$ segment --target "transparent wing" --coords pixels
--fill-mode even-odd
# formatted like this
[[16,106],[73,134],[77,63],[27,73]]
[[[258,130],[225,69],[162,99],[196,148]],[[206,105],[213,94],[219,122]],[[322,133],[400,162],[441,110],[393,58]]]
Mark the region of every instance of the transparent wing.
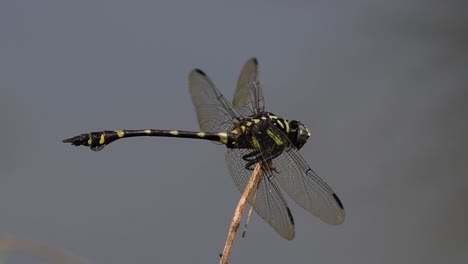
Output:
[[258,62],[256,58],[250,58],[245,64],[242,69],[237,83],[237,87],[233,99],[233,104],[239,112],[245,116],[250,116],[254,114],[264,112],[264,100],[262,91],[259,80],[258,73]]
[[[341,202],[336,194],[309,166],[295,147],[289,143],[280,155],[274,158],[272,162],[272,174],[283,190],[297,203],[302,207],[323,221],[327,223],[335,225],[340,224],[345,220],[345,212]],[[284,142],[289,142],[287,136],[280,130],[275,127],[269,127]]]
[[232,120],[240,116],[239,112],[235,110],[231,103],[223,96],[204,72],[199,69],[194,69],[189,75],[189,89],[196,112],[198,121],[201,131],[208,132],[218,132],[231,130],[233,125]]
[[[279,234],[287,240],[292,240],[295,234],[293,217],[286,201],[280,190],[276,181],[271,175],[270,169],[262,167],[263,175],[256,189],[256,193],[251,193],[247,200],[248,202],[261,217]],[[246,162],[241,158],[252,152],[252,149],[228,149],[226,156],[226,160],[229,170],[236,185],[242,194],[252,174],[253,170],[247,170],[245,167]]]

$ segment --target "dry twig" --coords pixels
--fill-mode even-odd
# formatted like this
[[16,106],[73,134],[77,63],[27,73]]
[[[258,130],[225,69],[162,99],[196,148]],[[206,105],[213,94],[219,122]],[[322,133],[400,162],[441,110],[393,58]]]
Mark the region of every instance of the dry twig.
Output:
[[229,256],[231,252],[233,242],[242,217],[243,212],[248,198],[252,192],[253,189],[261,179],[262,174],[263,176],[260,163],[257,163],[251,177],[250,178],[239,201],[234,214],[229,230],[224,249],[220,259],[220,264],[227,264]]

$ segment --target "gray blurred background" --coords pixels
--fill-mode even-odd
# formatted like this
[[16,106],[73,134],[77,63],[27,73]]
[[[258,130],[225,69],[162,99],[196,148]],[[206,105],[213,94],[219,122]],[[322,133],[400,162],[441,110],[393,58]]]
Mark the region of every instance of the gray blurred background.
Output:
[[[468,121],[468,5],[462,1],[239,1],[228,3],[212,0],[188,1],[21,1],[5,0],[0,3],[0,177],[0,233],[42,242],[52,247],[65,249],[94,263],[217,263],[239,194],[226,168],[223,147],[198,140],[142,138],[119,141],[97,153],[61,143],[61,139],[82,133],[107,129],[151,128],[197,130],[198,126],[187,87],[187,75],[192,68],[201,67],[230,99],[240,70],[247,58],[258,57],[267,110],[285,118],[302,120],[312,129],[312,136],[301,152],[310,165],[336,190],[345,206],[347,218],[342,226],[328,226],[290,201],[296,222],[296,240],[285,241],[255,214],[246,237],[235,241],[231,263],[460,263],[468,260],[468,180],[467,175]],[[8,263],[38,263],[32,259],[17,258]]]

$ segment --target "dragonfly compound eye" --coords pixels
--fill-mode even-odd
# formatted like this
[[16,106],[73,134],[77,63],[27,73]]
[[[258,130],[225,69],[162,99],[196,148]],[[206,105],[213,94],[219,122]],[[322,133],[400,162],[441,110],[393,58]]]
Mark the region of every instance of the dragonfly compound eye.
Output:
[[310,131],[309,130],[305,125],[301,124],[300,123],[298,128],[297,135],[297,142],[303,145],[304,144],[306,143],[310,135]]

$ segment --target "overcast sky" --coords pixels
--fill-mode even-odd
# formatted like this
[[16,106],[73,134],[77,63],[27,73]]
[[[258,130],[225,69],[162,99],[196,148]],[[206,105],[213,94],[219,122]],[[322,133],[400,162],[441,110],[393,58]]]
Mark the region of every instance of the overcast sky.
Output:
[[[248,57],[257,56],[267,110],[285,118],[301,120],[311,128],[312,136],[301,152],[312,168],[333,187],[343,201],[347,218],[342,226],[328,226],[289,200],[296,223],[296,239],[288,242],[278,235],[257,215],[253,216],[246,238],[235,240],[231,263],[460,263],[468,261],[468,168],[467,164],[468,132],[468,5],[460,1],[344,1],[233,1],[227,4],[212,0],[184,1],[5,1],[0,2],[0,214],[0,233],[42,242],[52,247],[64,249],[93,263],[217,263],[234,209],[240,195],[225,167],[223,146],[187,139],[148,138],[121,140],[97,152],[62,144],[61,139],[90,131],[149,128],[197,130],[198,126],[187,86],[187,75],[195,66],[203,69],[227,97],[231,98],[240,69]],[[17,255],[8,263],[38,263]]]

